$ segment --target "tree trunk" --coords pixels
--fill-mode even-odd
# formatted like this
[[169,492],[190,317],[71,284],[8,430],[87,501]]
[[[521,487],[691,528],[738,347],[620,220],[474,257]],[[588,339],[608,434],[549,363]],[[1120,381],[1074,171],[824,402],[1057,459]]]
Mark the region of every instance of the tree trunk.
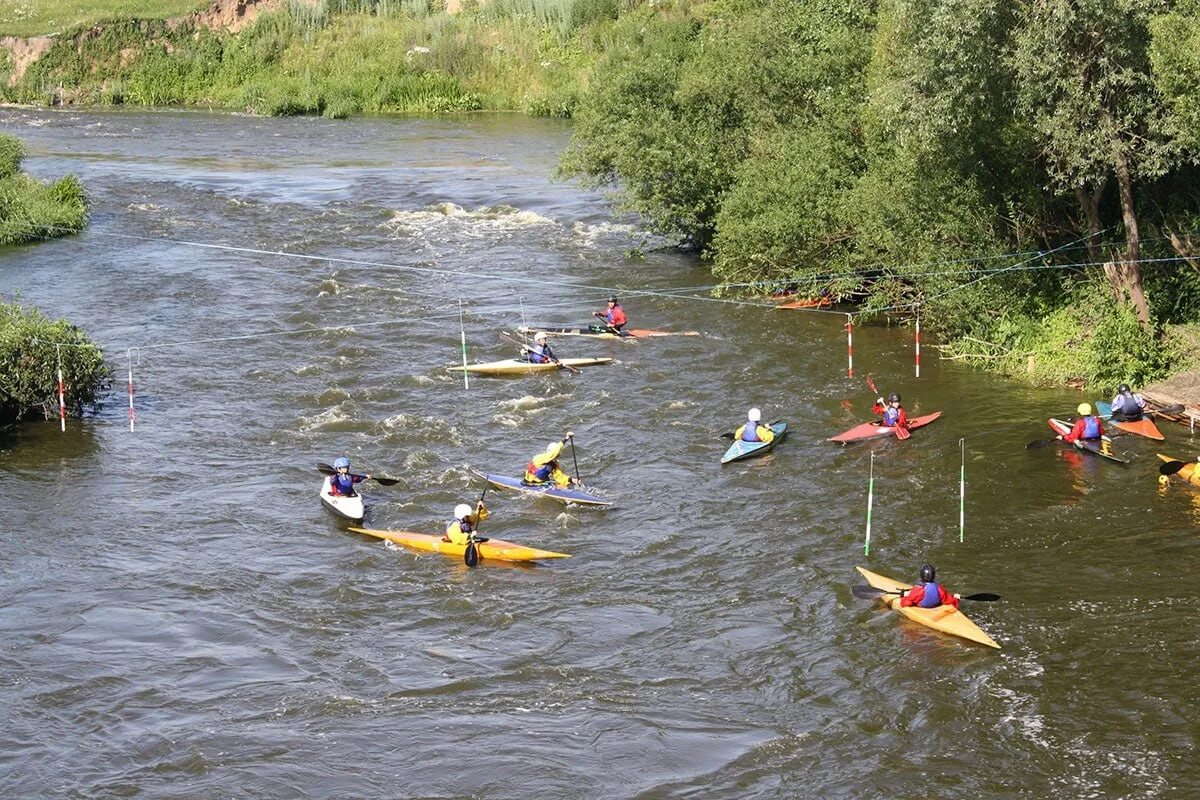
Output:
[[1122,289],[1127,292],[1140,322],[1145,327],[1149,326],[1151,319],[1141,280],[1139,261],[1140,257],[1140,240],[1133,198],[1132,178],[1128,159],[1118,139],[1114,138],[1113,143],[1114,166],[1116,174],[1127,244],[1125,255],[1119,264],[1115,265],[1115,270]]
[[1089,237],[1087,241],[1087,246],[1090,262],[1099,263],[1102,257],[1101,248],[1101,235],[1102,231],[1099,211],[1100,201],[1106,184],[1105,180],[1095,190],[1090,192],[1083,186],[1076,187],[1076,195],[1081,208],[1085,216]]

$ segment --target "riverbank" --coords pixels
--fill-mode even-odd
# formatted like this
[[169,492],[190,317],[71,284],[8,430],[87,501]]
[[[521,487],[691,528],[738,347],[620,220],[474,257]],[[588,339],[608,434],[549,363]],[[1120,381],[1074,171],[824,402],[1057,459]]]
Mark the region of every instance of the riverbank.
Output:
[[15,137],[0,133],[0,246],[18,244],[67,235],[83,229],[87,220],[87,204],[82,186],[73,175],[67,175],[49,184],[37,180],[22,172],[20,166],[24,153],[22,143]]

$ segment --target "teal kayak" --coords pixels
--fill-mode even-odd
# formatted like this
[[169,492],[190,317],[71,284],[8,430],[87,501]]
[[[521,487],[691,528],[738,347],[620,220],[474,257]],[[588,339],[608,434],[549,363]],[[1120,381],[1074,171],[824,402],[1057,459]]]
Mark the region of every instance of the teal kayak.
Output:
[[774,433],[774,438],[769,442],[749,442],[736,439],[721,459],[721,463],[724,464],[766,454],[786,435],[787,422],[779,421],[769,426]]

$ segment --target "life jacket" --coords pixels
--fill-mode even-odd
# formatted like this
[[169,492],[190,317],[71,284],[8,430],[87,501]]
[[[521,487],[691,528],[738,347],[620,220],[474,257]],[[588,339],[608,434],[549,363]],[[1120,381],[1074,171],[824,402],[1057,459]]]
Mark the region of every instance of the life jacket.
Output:
[[898,407],[894,408],[888,404],[884,410],[882,417],[883,425],[891,427],[897,425],[899,418],[901,409]]
[[350,474],[344,475],[337,473],[331,477],[330,488],[332,494],[339,496],[355,496],[354,485],[354,476]]
[[757,432],[758,422],[748,422],[743,427],[743,431],[741,437],[741,441],[752,442],[760,442],[761,440]]
[[1093,416],[1084,417],[1084,431],[1081,438],[1087,440],[1102,438],[1103,430],[1099,417]]
[[940,586],[935,582],[921,583],[924,588],[924,594],[922,599],[918,605],[923,608],[933,608],[941,605],[941,597]]
[[604,317],[609,326],[615,328],[619,328],[623,326],[627,323],[627,316],[619,304],[610,309],[606,309]]
[[535,344],[529,350],[528,360],[532,363],[547,363],[551,361],[551,352],[548,345]]
[[555,469],[555,462],[552,460],[540,466],[533,461],[529,462],[526,469],[525,481],[530,483],[537,482],[544,482],[549,480]]
[[1136,421],[1142,417],[1145,401],[1138,395],[1131,393],[1117,394],[1111,408],[1114,418],[1122,418],[1129,421]]

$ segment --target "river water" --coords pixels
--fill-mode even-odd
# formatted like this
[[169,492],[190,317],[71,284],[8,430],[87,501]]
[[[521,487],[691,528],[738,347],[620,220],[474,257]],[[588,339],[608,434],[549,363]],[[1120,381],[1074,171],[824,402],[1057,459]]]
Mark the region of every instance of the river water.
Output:
[[[694,257],[662,248],[597,194],[549,178],[569,127],[505,114],[454,119],[279,120],[193,113],[80,113],[6,109],[0,128],[25,140],[28,171],[45,178],[76,172],[93,200],[93,225],[78,237],[0,252],[0,293],[79,324],[104,346],[118,374],[112,400],[92,418],[23,426],[0,434],[0,480],[6,507],[0,551],[0,797],[560,798],[1197,797],[1196,716],[1200,493],[1188,486],[1157,487],[1153,441],[1120,441],[1136,460],[1128,467],[1023,446],[1084,398],[1066,390],[1036,390],[927,356],[915,380],[909,327],[856,326],[856,379],[847,379],[842,318],[669,295],[712,280]],[[356,469],[399,477],[396,486],[367,485],[369,527],[438,531],[456,504],[482,491],[470,468],[516,474],[534,451],[571,428],[583,479],[617,503],[602,512],[489,491],[488,534],[574,555],[527,569],[416,553],[348,532],[319,506],[316,464],[349,454]],[[705,334],[634,343],[560,339],[560,356],[613,355],[618,363],[570,374],[470,381],[441,369],[459,359],[459,299],[472,361],[513,356],[500,332],[527,323],[576,324],[601,307],[610,287],[621,287],[634,325]],[[850,593],[857,563],[907,581],[929,559],[954,591],[1000,593],[1003,601],[962,606],[1004,648],[997,652],[921,629]],[[868,414],[867,371],[912,412],[943,410],[946,417],[909,439],[841,446],[824,441]],[[752,404],[793,429],[770,457],[721,467],[722,439]],[[132,347],[138,428],[130,433],[123,384]],[[871,554],[862,553],[871,453],[875,477]],[[959,542],[960,437],[965,438],[967,489],[964,542]],[[1168,454],[1195,456],[1187,430],[1166,424]]]

